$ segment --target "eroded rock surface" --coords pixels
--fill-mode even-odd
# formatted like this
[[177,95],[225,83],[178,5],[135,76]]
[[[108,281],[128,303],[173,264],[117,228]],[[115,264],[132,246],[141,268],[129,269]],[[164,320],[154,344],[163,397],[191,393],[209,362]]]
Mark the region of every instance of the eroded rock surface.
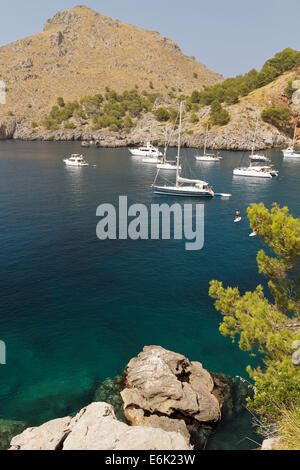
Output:
[[106,403],[100,402],[94,402],[80,411],[74,418],[68,417],[47,422],[41,426],[34,428],[28,428],[21,434],[13,438],[11,442],[11,450],[191,450],[192,448],[181,434],[176,432],[167,432],[161,429],[146,427],[131,427],[117,420],[112,406]]
[[149,426],[155,425],[165,429],[176,430],[187,438],[187,425],[197,426],[206,425],[213,425],[221,419],[221,409],[219,401],[213,393],[214,389],[214,382],[212,377],[199,362],[192,362],[183,355],[169,351],[159,346],[146,346],[140,354],[129,362],[126,371],[126,387],[121,393],[124,404],[125,415],[128,421],[134,425]]

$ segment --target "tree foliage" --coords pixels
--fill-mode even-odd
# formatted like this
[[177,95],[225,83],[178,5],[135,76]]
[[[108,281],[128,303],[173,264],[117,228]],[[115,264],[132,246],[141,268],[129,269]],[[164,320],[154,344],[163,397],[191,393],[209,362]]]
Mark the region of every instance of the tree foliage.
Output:
[[273,125],[279,129],[286,131],[290,130],[291,126],[291,121],[292,113],[290,109],[286,107],[275,108],[277,107],[273,106],[272,106],[268,108],[263,110],[261,114],[262,120]]
[[215,101],[213,101],[211,105],[210,116],[210,120],[212,125],[219,125],[217,126],[226,125],[230,120],[230,116],[229,114],[216,99]]
[[239,97],[248,95],[251,91],[264,86],[271,82],[279,76],[288,71],[300,65],[300,51],[297,51],[291,48],[287,48],[276,54],[273,58],[266,61],[260,72],[254,69],[243,75],[239,75],[234,78],[229,78],[220,83],[217,84],[210,87],[205,87],[202,91],[194,90],[189,98],[190,103],[199,103],[201,106],[210,105],[215,101],[222,103],[233,104],[238,102]]
[[240,348],[245,351],[260,352],[265,368],[247,369],[255,384],[255,395],[253,400],[248,402],[250,407],[269,419],[278,417],[281,409],[300,402],[300,368],[296,368],[291,361],[293,340],[300,339],[300,220],[294,218],[290,215],[287,207],[281,208],[275,203],[270,211],[261,203],[251,205],[248,210],[248,215],[251,227],[274,256],[270,256],[262,249],[258,252],[257,259],[259,273],[263,274],[268,280],[269,294],[265,295],[263,287],[259,285],[254,292],[247,292],[242,295],[237,287],[230,287],[224,288],[220,281],[211,281],[209,295],[216,300],[215,307],[223,316],[223,320],[220,326],[220,332],[225,336],[229,336],[233,341],[238,337]]
[[156,119],[161,122],[165,122],[169,120],[170,116],[168,110],[166,108],[160,107],[156,109],[154,114],[155,114]]

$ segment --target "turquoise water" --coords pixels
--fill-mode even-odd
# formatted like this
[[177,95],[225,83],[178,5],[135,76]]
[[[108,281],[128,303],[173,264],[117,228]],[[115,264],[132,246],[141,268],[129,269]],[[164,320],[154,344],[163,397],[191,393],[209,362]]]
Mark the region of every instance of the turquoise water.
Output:
[[[245,367],[254,360],[217,332],[220,318],[207,294],[210,279],[218,279],[229,285],[239,285],[241,291],[254,288],[261,279],[257,274],[255,255],[260,246],[259,240],[248,238],[250,231],[244,212],[250,203],[262,201],[269,206],[274,201],[288,205],[295,216],[300,216],[300,162],[283,162],[280,151],[268,151],[283,180],[255,180],[233,177],[232,170],[248,154],[223,152],[224,160],[219,164],[202,164],[193,160],[194,150],[183,149],[183,164],[196,176],[208,180],[217,192],[230,192],[233,196],[230,200],[217,198],[205,202],[205,246],[200,252],[184,251],[184,241],[99,241],[96,236],[96,207],[104,202],[117,204],[119,195],[127,195],[129,203],[176,202],[166,197],[154,196],[150,188],[156,169],[129,155],[128,149],[83,149],[90,164],[88,168],[65,168],[61,160],[70,153],[81,152],[80,142],[53,143],[2,141],[0,145],[0,214],[1,234],[0,269],[1,288],[0,337],[7,344],[7,365],[0,367],[0,417],[27,421],[31,426],[76,411],[92,399],[97,384],[122,372],[128,361],[140,351],[144,345],[158,344],[202,362],[205,368],[218,372],[247,377]],[[229,448],[254,448],[250,441],[237,442],[253,436],[249,415],[244,413],[229,432],[220,431],[220,441],[216,438],[214,446]],[[245,216],[240,224],[232,224],[236,208]],[[186,198],[178,202],[191,202]]]

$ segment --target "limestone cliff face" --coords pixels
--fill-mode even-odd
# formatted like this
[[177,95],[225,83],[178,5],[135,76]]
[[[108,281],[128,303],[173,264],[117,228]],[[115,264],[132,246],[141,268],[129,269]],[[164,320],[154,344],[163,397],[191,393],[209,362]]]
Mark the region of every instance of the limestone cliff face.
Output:
[[194,89],[200,89],[205,85],[210,85],[222,80],[221,76],[211,71],[191,57],[185,56],[174,42],[156,32],[146,30],[114,20],[83,6],[79,6],[70,10],[57,13],[54,17],[46,22],[43,32],[26,38],[0,48],[0,80],[5,81],[7,89],[6,105],[0,105],[0,119],[9,112],[14,114],[18,119],[38,120],[55,104],[58,96],[63,96],[66,101],[78,99],[86,95],[104,92],[106,85],[119,92],[138,86],[140,90],[149,90],[150,80],[156,91],[167,93],[167,87],[181,88],[183,93],[189,93]]

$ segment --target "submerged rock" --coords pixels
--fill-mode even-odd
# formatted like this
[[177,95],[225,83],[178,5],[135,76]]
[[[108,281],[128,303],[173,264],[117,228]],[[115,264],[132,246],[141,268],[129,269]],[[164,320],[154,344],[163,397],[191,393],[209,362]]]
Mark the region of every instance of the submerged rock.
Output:
[[112,379],[110,378],[106,379],[96,390],[93,401],[96,402],[105,402],[113,406],[114,410],[116,416],[119,421],[126,422],[123,406],[123,402],[120,394],[125,385],[125,377],[123,374],[122,376],[118,376]]
[[10,444],[11,441],[14,436],[20,433],[26,428],[26,424],[23,422],[19,421],[15,421],[0,419],[0,450],[5,450],[9,448]]
[[190,450],[193,448],[188,445],[186,440],[181,434],[174,432],[167,432],[161,429],[134,427],[130,427],[126,424],[118,421],[115,416],[114,411],[112,406],[106,403],[94,402],[80,411],[74,418],[68,417],[55,420],[48,422],[37,428],[28,428],[21,434],[13,438],[11,445],[11,450],[120,450]]

